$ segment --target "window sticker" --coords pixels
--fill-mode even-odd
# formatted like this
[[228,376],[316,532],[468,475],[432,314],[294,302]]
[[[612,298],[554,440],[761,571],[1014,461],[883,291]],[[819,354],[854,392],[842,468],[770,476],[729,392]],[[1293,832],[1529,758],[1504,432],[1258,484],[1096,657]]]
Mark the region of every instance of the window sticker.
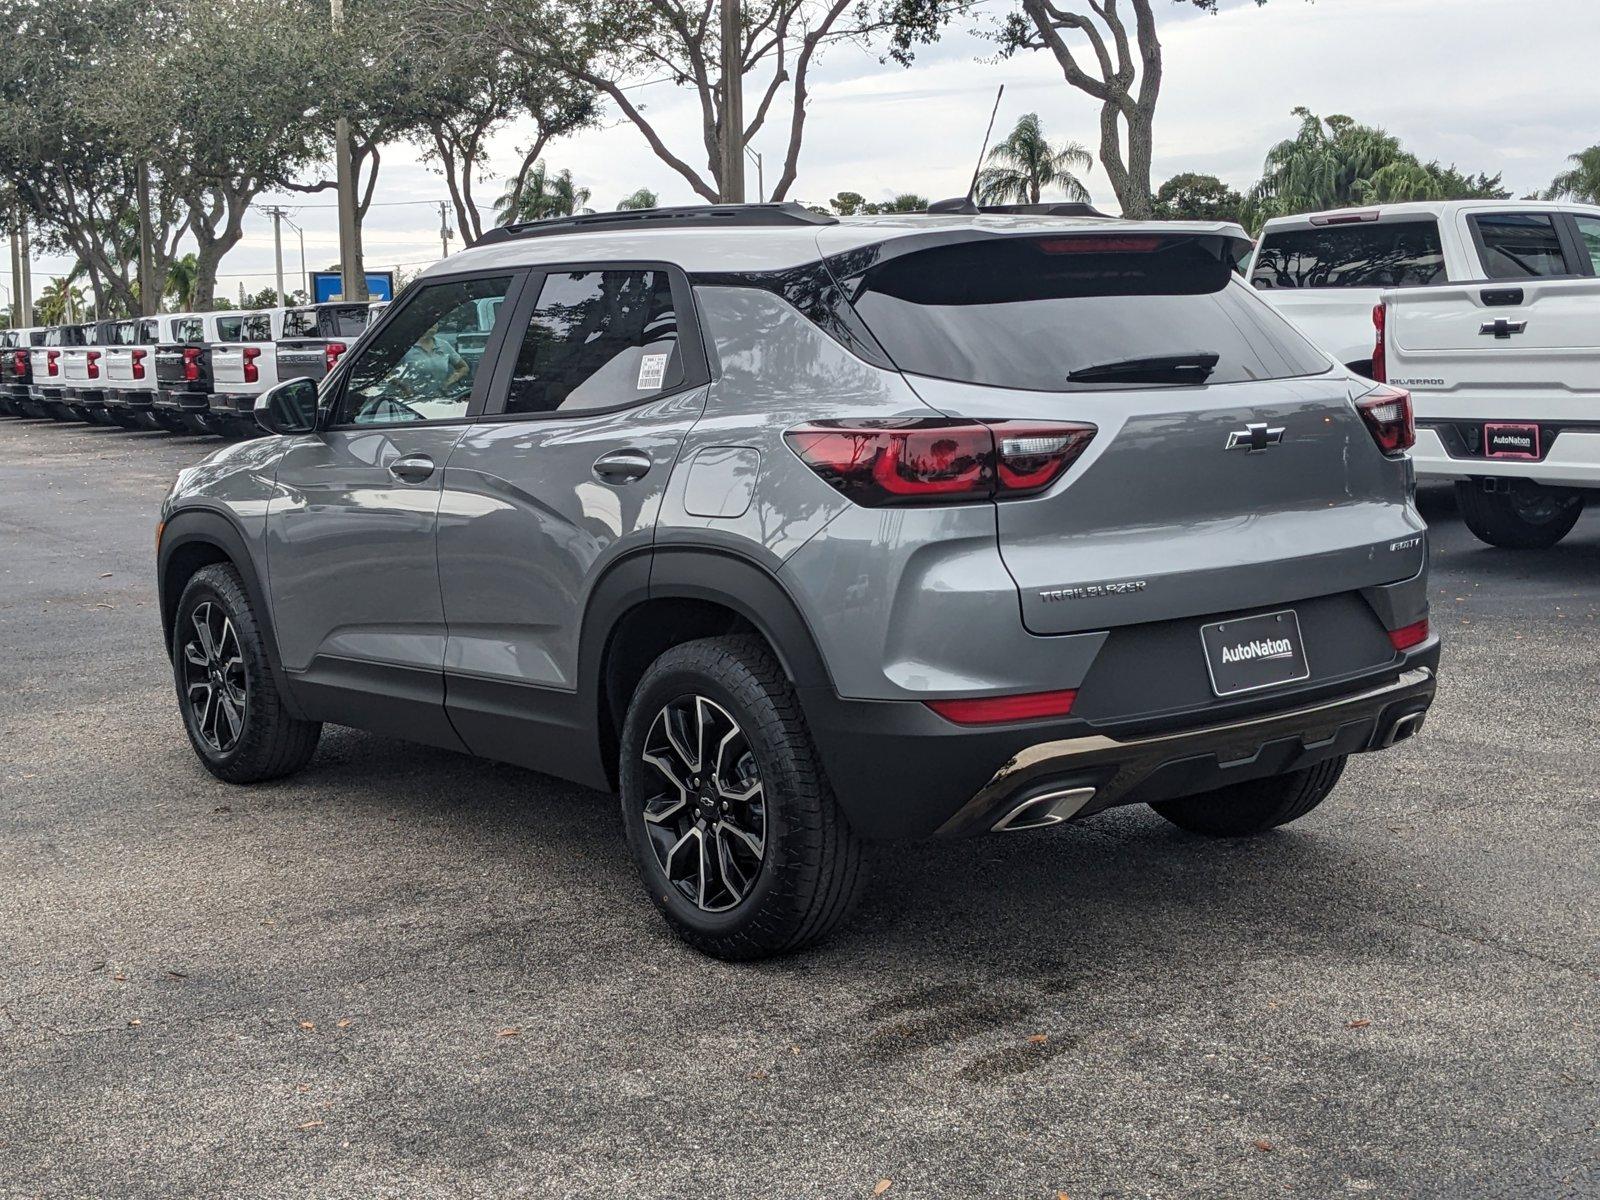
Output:
[[641,391],[658,391],[662,385],[669,356],[667,353],[654,353],[641,356],[636,388]]

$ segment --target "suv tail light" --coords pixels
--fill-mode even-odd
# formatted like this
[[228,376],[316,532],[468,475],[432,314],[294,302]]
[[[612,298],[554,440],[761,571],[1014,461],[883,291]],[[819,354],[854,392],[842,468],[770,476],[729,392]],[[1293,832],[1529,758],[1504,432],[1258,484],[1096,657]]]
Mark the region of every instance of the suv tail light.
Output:
[[1426,641],[1430,632],[1429,620],[1425,618],[1420,621],[1394,630],[1389,631],[1389,638],[1396,651],[1403,651]]
[[899,418],[815,422],[789,431],[784,435],[793,450],[812,470],[847,498],[864,506],[950,503],[1029,496],[1048,488],[1078,458],[1096,433],[1096,426],[1074,422],[1032,423],[999,420],[985,422],[937,418]]
[[59,367],[58,362],[61,352],[58,350],[51,350],[47,352],[47,374],[50,376],[55,376],[59,374]]
[[195,382],[199,380],[200,374],[199,360],[203,350],[198,347],[186,347],[183,351],[183,377],[186,382]]
[[260,354],[260,348],[253,346],[242,347],[243,367],[243,378],[246,383],[255,383],[259,381],[260,373],[255,361]]
[[325,347],[325,362],[326,370],[331,372],[340,358],[348,349],[344,342],[331,341]]
[[1356,406],[1379,448],[1386,454],[1397,454],[1411,448],[1416,440],[1411,396],[1408,391],[1386,386],[1380,386],[1356,401]]
[[1375,340],[1372,357],[1371,378],[1379,383],[1386,382],[1386,307],[1381,301],[1373,307],[1372,314]]
[[88,350],[86,354],[86,374],[89,379],[98,379],[100,374],[99,366],[100,352],[96,350]]
[[132,379],[141,380],[145,378],[144,360],[148,351],[141,348],[135,348],[130,353]]
[[923,701],[925,705],[940,716],[953,723],[967,725],[994,724],[1051,717],[1069,716],[1077,694],[1075,689],[1019,695]]

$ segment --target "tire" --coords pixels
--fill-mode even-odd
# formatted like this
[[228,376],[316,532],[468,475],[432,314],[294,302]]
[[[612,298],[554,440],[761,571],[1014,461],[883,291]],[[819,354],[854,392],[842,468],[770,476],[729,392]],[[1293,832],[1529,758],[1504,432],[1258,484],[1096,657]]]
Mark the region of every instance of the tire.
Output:
[[[725,960],[752,960],[795,951],[826,937],[849,913],[864,883],[863,849],[831,791],[790,681],[761,639],[750,635],[731,635],[689,642],[665,651],[648,669],[631,698],[621,738],[620,789],[625,833],[647,892],[676,935],[701,952]],[[673,750],[672,729],[679,731],[681,745],[698,725],[702,744],[716,746],[713,757],[696,748],[698,763]]]
[[[231,563],[204,566],[186,584],[178,604],[171,647],[175,687],[186,731],[198,757],[209,772],[224,782],[239,784],[261,782],[294,773],[311,760],[320,736],[321,724],[296,719],[286,711],[274,677],[257,620],[239,575]],[[208,654],[201,625],[208,631],[215,654]]]
[[1209,792],[1150,805],[1158,814],[1175,825],[1190,832],[1217,837],[1245,837],[1260,834],[1305,816],[1331,793],[1342,775],[1347,759],[1342,755],[1299,771],[1253,780]]
[[1520,480],[1515,482],[1511,492],[1487,492],[1474,480],[1456,482],[1455,496],[1464,523],[1479,540],[1496,547],[1514,549],[1542,549],[1554,546],[1568,534],[1581,515],[1584,505],[1584,493],[1574,489],[1547,487]]

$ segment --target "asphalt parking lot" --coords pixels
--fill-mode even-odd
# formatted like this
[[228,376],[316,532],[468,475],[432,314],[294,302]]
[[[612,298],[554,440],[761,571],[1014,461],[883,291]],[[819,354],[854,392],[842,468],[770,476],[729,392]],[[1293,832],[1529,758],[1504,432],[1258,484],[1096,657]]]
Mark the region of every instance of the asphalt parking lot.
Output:
[[1386,755],[1357,759],[1336,796],[1300,824],[1246,844],[1183,835],[1145,809],[1119,810],[1075,827],[968,842],[880,848],[872,888],[854,924],[814,953],[758,966],[720,965],[678,946],[641,896],[609,799],[512,768],[332,728],[305,774],[267,787],[231,789],[201,771],[181,731],[159,633],[152,574],[154,515],[174,472],[216,446],[213,440],[0,419],[0,1196],[370,1196],[909,1197],[1600,1196],[1600,508],[1554,551],[1521,554],[1479,547],[1433,489],[1434,622],[1447,639],[1439,700],[1422,736]]

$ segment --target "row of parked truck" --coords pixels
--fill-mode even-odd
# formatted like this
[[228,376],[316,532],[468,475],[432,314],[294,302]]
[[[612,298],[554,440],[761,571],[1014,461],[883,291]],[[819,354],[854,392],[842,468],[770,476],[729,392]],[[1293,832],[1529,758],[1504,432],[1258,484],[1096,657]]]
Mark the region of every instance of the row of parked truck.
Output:
[[238,437],[259,432],[252,412],[256,398],[281,380],[296,378],[322,379],[357,340],[384,303],[333,302],[262,310],[164,314],[60,326],[13,329],[0,333],[0,413]]

